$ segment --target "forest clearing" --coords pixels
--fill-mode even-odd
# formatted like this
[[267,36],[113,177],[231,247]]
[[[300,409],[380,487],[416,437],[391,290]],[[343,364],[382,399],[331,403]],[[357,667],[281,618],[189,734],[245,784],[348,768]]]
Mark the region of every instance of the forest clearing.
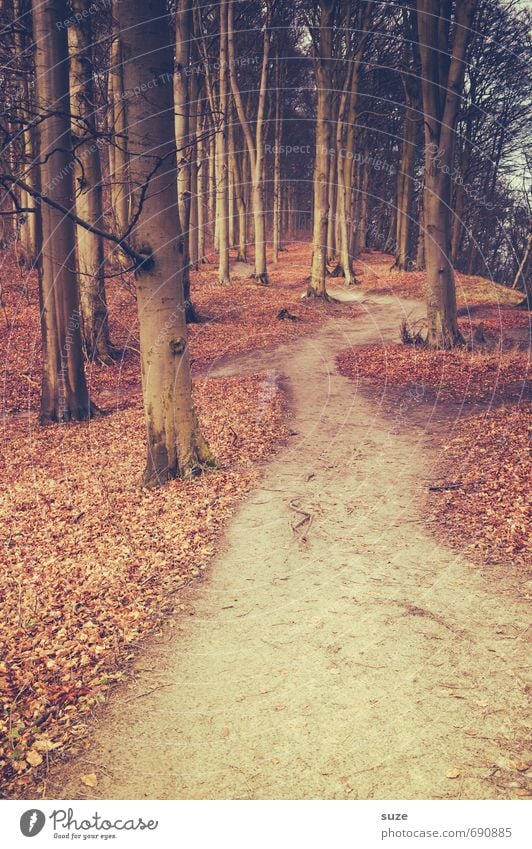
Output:
[[520,799],[530,796],[532,757],[529,729],[530,427],[530,158],[526,151],[530,96],[530,11],[509,0],[378,2],[363,0],[298,0],[288,16],[284,2],[165,0],[10,2],[0,4],[3,61],[0,115],[0,351],[3,446],[0,527],[4,566],[0,574],[0,795],[6,799]]

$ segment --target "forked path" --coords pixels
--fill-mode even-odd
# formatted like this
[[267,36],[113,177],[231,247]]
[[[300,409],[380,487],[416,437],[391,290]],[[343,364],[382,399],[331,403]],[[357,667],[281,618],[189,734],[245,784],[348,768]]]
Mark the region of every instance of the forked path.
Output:
[[[316,335],[272,353],[256,353],[218,371],[275,370],[286,378],[294,414],[290,442],[268,464],[261,484],[238,510],[207,580],[189,591],[184,600],[188,611],[146,647],[134,666],[134,683],[117,694],[95,728],[89,750],[69,767],[56,770],[49,778],[47,795],[58,798],[251,798],[509,798],[523,793],[522,752],[526,714],[525,607],[520,598],[435,541],[420,519],[418,506],[430,479],[435,456],[433,410],[426,408],[426,421],[411,422],[402,406],[391,417],[335,370],[335,356],[351,344],[396,340],[401,317],[412,306],[389,298],[363,303],[366,319],[329,324]],[[97,772],[97,790],[84,789],[79,780],[82,772]]]

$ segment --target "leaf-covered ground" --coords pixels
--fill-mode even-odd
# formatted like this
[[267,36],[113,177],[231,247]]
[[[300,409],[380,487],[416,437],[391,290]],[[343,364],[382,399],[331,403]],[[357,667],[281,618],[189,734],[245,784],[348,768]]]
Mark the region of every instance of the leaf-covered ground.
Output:
[[530,406],[505,408],[468,418],[461,422],[453,438],[444,447],[445,455],[439,471],[442,486],[451,485],[452,489],[436,488],[430,492],[429,505],[433,519],[437,519],[444,539],[461,550],[481,557],[483,561],[517,565],[522,569],[531,563],[530,528],[531,509],[529,448],[530,442]]
[[383,386],[416,388],[416,395],[432,400],[461,402],[468,405],[474,402],[497,403],[504,401],[518,401],[528,394],[528,352],[516,351],[489,353],[473,352],[465,350],[443,351],[432,351],[416,346],[396,344],[397,345],[366,346],[344,352],[337,358],[341,372],[362,383]]
[[[392,269],[394,259],[392,255],[375,252],[370,252],[362,256],[355,264],[355,275],[364,290],[376,292],[390,292],[404,298],[423,300],[426,296],[426,274],[422,271],[405,272]],[[456,272],[457,301],[459,306],[491,305],[500,307],[505,306],[512,306],[523,300],[523,294],[481,277],[467,275]]]

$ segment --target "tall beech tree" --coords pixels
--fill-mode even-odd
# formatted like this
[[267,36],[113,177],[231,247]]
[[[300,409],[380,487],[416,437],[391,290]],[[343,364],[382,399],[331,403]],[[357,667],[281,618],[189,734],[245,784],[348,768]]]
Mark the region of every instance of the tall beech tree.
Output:
[[219,124],[215,139],[216,219],[218,249],[219,255],[219,281],[222,285],[231,284],[229,255],[229,177],[228,138],[229,104],[228,43],[228,0],[220,0],[219,11],[219,76],[218,99],[218,120]]
[[[179,223],[182,236],[182,270],[186,317],[187,322],[198,321],[190,294],[191,227],[192,189],[192,172],[195,167],[195,146],[194,142],[195,122],[195,111],[191,117],[190,103],[193,88],[190,76],[191,38],[192,28],[192,0],[176,0],[176,33],[174,90],[175,102],[180,104],[179,111],[175,109],[175,136],[178,153],[178,174],[177,178]],[[196,109],[195,99],[191,108]]]
[[108,118],[112,135],[112,142],[109,148],[109,162],[111,201],[117,233],[123,234],[126,230],[129,220],[129,186],[128,171],[127,138],[125,123],[126,115],[126,99],[124,89],[121,36],[119,28],[119,0],[112,0],[111,12],[112,16],[111,26],[112,30],[108,84],[109,107]]
[[326,288],[327,262],[327,244],[329,209],[330,153],[331,131],[331,106],[330,102],[332,47],[332,29],[336,0],[319,0],[319,20],[317,26],[310,27],[313,46],[317,99],[315,148],[315,159],[313,179],[313,221],[311,274],[306,296],[328,299]]
[[[72,131],[76,160],[74,175],[75,208],[77,216],[95,227],[103,227],[102,178],[95,112],[92,26],[89,12],[90,0],[71,0],[72,17],[68,30]],[[105,362],[110,362],[112,350],[110,344],[104,273],[104,244],[101,236],[78,225],[76,229],[82,341],[88,358],[97,356]]]
[[464,343],[457,323],[455,279],[451,258],[452,214],[452,175],[455,144],[455,133],[464,81],[467,49],[472,35],[472,24],[477,0],[461,0],[454,5],[450,0],[417,0],[417,16],[421,69],[421,85],[423,101],[425,145],[425,191],[424,202],[425,258],[428,287],[427,315],[428,331],[427,341],[431,348],[450,348]]
[[397,176],[396,231],[396,254],[395,267],[401,270],[408,270],[410,233],[411,227],[411,210],[414,193],[414,171],[416,158],[419,124],[420,94],[419,89],[419,56],[417,47],[416,17],[413,10],[402,8],[402,18],[404,33],[404,41],[401,65],[401,76],[405,99],[403,131],[401,146],[401,156]]
[[228,0],[228,54],[231,88],[237,113],[242,129],[248,153],[251,170],[251,202],[254,228],[255,250],[255,264],[254,277],[260,284],[268,284],[266,249],[266,222],[265,217],[263,168],[264,164],[264,144],[270,39],[269,27],[270,23],[269,2],[266,3],[266,17],[263,28],[261,73],[257,98],[256,116],[253,131],[251,120],[239,87],[236,68],[236,58],[234,24],[234,0]]
[[164,0],[120,0],[119,17],[122,39],[125,89],[141,92],[127,101],[127,118],[129,173],[133,195],[133,214],[138,213],[142,195],[142,206],[132,232],[133,243],[147,259],[135,271],[140,332],[141,367],[148,445],[148,453],[144,479],[145,486],[156,486],[173,477],[197,475],[206,465],[213,465],[213,457],[200,430],[192,399],[192,388],[185,311],[177,193],[174,113],[184,109],[184,102],[173,102],[173,79],[174,55],[173,32]]
[[[43,356],[42,387],[40,421],[46,423],[88,419],[95,410],[90,401],[84,372],[74,248],[75,242],[74,224],[71,217],[47,203],[42,203],[42,248],[39,273],[40,279],[41,316]],[[71,137],[67,33],[63,23],[71,14],[64,0],[51,0],[47,3],[33,3],[33,31],[35,46],[36,105],[42,119],[39,124],[40,181],[42,193],[68,211],[73,208],[72,167],[73,155]]]

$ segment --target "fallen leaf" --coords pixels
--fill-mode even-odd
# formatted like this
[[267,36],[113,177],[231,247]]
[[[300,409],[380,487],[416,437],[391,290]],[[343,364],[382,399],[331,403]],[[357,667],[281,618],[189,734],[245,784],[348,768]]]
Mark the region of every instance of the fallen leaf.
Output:
[[37,767],[42,764],[43,760],[42,756],[36,751],[30,750],[25,757],[26,761],[33,767]]
[[85,785],[91,788],[97,787],[98,781],[96,773],[89,773],[81,775],[81,782]]

